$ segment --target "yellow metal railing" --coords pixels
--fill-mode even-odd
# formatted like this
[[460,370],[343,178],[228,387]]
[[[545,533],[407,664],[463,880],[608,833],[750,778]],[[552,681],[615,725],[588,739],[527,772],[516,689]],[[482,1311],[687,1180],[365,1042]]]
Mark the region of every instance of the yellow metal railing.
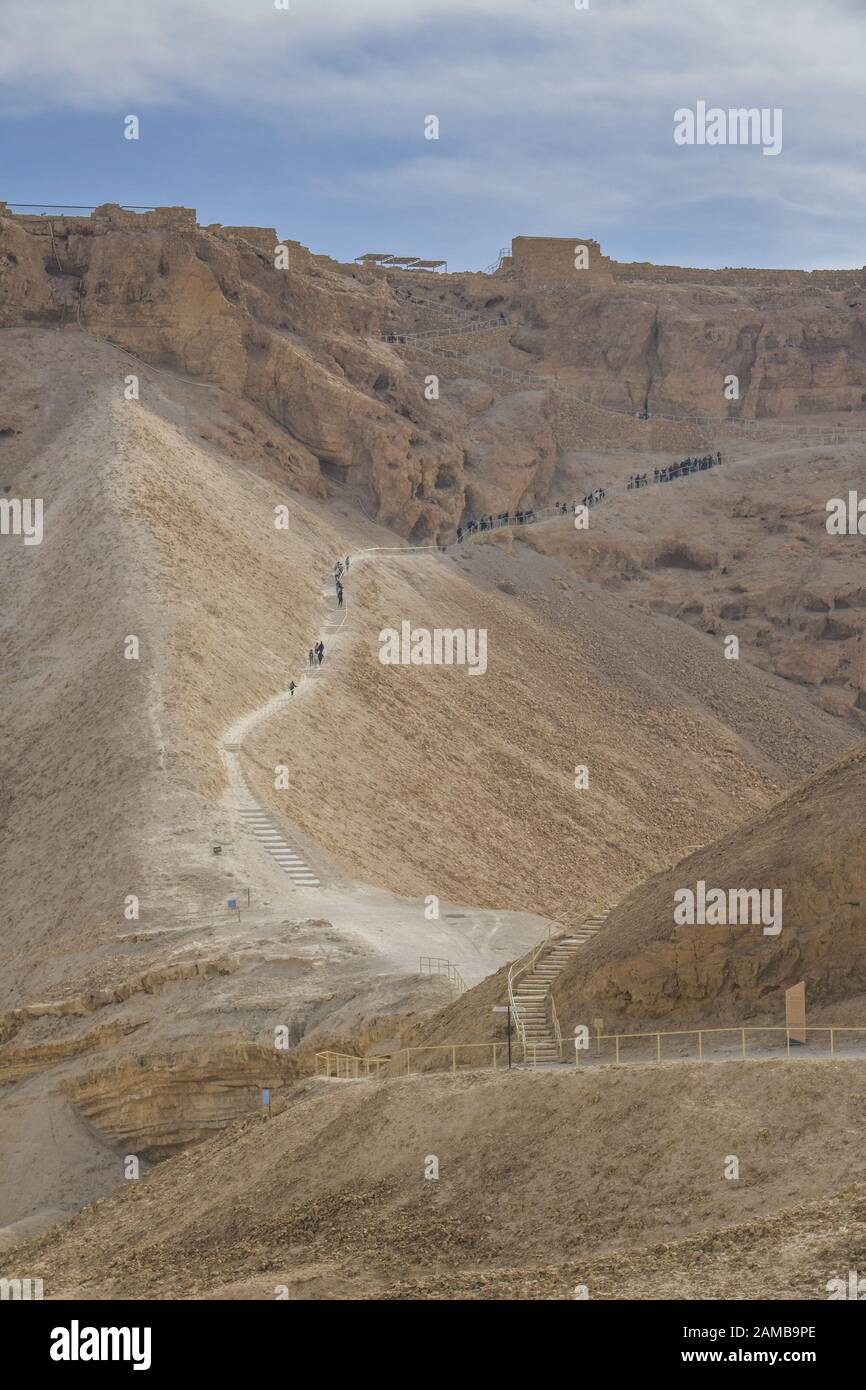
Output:
[[367,1079],[378,1076],[382,1067],[390,1060],[388,1056],[356,1056],[327,1050],[315,1054],[315,1075],[329,1078],[344,1079]]
[[498,1050],[507,1050],[507,1042],[484,1042],[482,1043],[451,1043],[417,1046],[400,1049],[391,1056],[392,1070],[400,1075],[418,1074],[412,1070],[412,1057],[417,1054],[438,1053],[442,1059],[443,1065],[435,1069],[456,1072],[458,1068],[458,1054],[480,1051],[488,1055],[489,1061],[485,1063],[483,1056],[480,1063],[475,1059],[466,1064],[476,1068],[480,1065],[490,1065],[494,1071],[499,1070],[500,1064],[498,1054]]
[[[508,1001],[518,1041],[522,1047],[525,1060],[529,1060],[530,1053],[535,1066],[537,1060],[534,1045],[526,1040],[525,1025],[516,1002],[514,983],[525,973],[533,968],[542,953],[551,942],[568,935],[570,930],[580,930],[580,928],[569,928],[557,927],[556,932],[552,924],[548,927],[547,934],[537,944],[510,966],[507,979]],[[562,1038],[552,993],[549,989],[547,995],[551,1008],[551,1016],[555,1038],[559,1048],[560,1059],[562,1059]],[[594,911],[583,921],[589,921],[600,913]]]
[[[432,1044],[403,1048],[390,1055],[357,1056],[328,1051],[315,1054],[315,1075],[326,1078],[352,1080],[374,1079],[385,1074],[402,1076],[417,1075],[432,1071],[455,1073],[463,1068],[501,1070],[507,1047],[506,1041]],[[647,1057],[632,1059],[622,1056],[624,1043],[636,1041],[650,1044],[651,1060],[659,1064],[664,1061],[709,1061],[704,1039],[725,1035],[737,1037],[736,1055],[743,1059],[749,1056],[750,1035],[778,1035],[780,1054],[789,1059],[796,1045],[795,1030],[780,1026],[733,1026],[720,1028],[597,1035],[598,1061],[592,1065],[606,1065],[608,1060],[601,1057],[601,1043],[612,1043],[612,1062],[617,1065],[646,1065]],[[866,1027],[824,1026],[804,1030],[807,1035],[825,1034],[827,1042],[826,1058],[834,1060],[866,1060],[866,1051],[859,1056],[839,1050],[840,1035],[860,1035],[866,1044]],[[664,1057],[662,1039],[695,1039],[697,1044],[697,1056]],[[524,1046],[524,1062],[534,1069],[549,1062],[544,1046],[526,1042]],[[562,1035],[556,1020],[555,1031],[560,1060],[564,1060]],[[581,1049],[575,1048],[575,1066],[580,1066]],[[432,1066],[422,1065],[422,1054]],[[731,1060],[729,1055],[718,1060]]]
[[[551,924],[544,938],[510,966],[507,979],[508,999],[512,1019],[518,1039],[526,1055],[527,1043],[525,1033],[525,1024],[517,1005],[515,996],[514,985],[518,978],[533,967],[543,951],[554,937],[553,929]],[[560,929],[555,936],[564,935],[564,929]]]
[[445,958],[436,958],[422,955],[419,959],[419,973],[445,976],[451,985],[461,993],[465,992],[467,987],[460,973],[454,964]]
[[[796,1047],[800,1040],[793,1035],[801,1031],[783,1026],[764,1026],[754,1025],[701,1029],[612,1034],[597,1033],[597,1054],[601,1056],[601,1043],[613,1042],[613,1060],[616,1065],[645,1064],[646,1058],[631,1060],[622,1057],[622,1043],[634,1040],[655,1043],[655,1062],[662,1063],[662,1038],[694,1039],[697,1043],[697,1058],[681,1057],[667,1058],[672,1061],[707,1060],[704,1043],[705,1038],[721,1035],[735,1036],[739,1038],[738,1054],[744,1060],[748,1055],[748,1034],[778,1034],[779,1047],[784,1042],[786,1060],[792,1056],[792,1044]],[[866,1041],[866,1027],[822,1026],[802,1029],[807,1041],[801,1045],[808,1046],[809,1034],[825,1034],[828,1042],[828,1056],[832,1059],[845,1059],[846,1054],[837,1052],[837,1037],[841,1034],[861,1034]],[[579,1065],[581,1049],[575,1047],[575,1065]]]
[[563,1043],[561,1030],[557,1014],[554,996],[551,989],[549,996],[551,1011],[551,1019],[553,1027],[554,1039],[557,1044],[560,1062],[563,1058]]

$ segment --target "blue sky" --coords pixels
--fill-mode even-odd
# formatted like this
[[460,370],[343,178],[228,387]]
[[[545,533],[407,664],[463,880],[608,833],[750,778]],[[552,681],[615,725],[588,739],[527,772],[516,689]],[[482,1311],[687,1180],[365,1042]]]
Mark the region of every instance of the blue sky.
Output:
[[[370,250],[446,258],[451,269],[482,268],[517,234],[593,237],[615,258],[697,265],[821,266],[866,264],[866,172],[863,92],[866,67],[866,6],[837,0],[592,0],[583,12],[570,0],[294,0],[282,11],[270,0],[94,0],[79,6],[62,0],[3,0],[0,23],[0,196],[10,201],[180,203],[196,207],[200,220],[266,225],[343,260]],[[683,147],[673,141],[674,112],[702,100],[710,105],[782,108],[784,148],[776,159],[751,146]],[[130,113],[140,117],[141,139],[123,139],[123,120]],[[424,139],[426,116],[439,117],[440,139]]]

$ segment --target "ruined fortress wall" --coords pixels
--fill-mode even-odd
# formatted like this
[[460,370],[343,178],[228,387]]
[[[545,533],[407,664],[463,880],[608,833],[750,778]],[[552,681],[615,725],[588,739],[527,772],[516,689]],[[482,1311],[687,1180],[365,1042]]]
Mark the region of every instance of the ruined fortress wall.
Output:
[[842,270],[818,270],[739,268],[710,269],[657,265],[649,263],[624,263],[612,262],[614,278],[618,281],[637,281],[661,283],[677,283],[789,289],[846,290],[866,286],[866,268]]
[[[511,257],[504,263],[524,282],[530,284],[573,280],[577,274],[594,280],[612,280],[612,261],[603,255],[598,242],[587,238],[552,238],[519,236],[513,239]],[[577,270],[575,266],[576,250],[585,246],[589,255],[586,270]]]
[[95,207],[89,215],[83,216],[70,215],[62,212],[47,214],[22,214],[8,208],[5,202],[0,201],[0,216],[7,217],[20,224],[29,232],[38,234],[42,228],[49,235],[49,223],[55,235],[76,234],[93,235],[118,227],[133,229],[180,228],[196,230],[196,209],[168,206],[141,212],[125,209],[116,204],[106,204]]
[[[598,242],[584,237],[555,238],[518,236],[513,239],[511,256],[503,258],[502,269],[513,274],[526,285],[575,285],[577,276],[584,276],[583,283],[612,282],[616,281],[681,284],[697,284],[747,288],[752,287],[819,291],[844,291],[866,287],[866,268],[819,270],[740,268],[707,269],[637,262],[621,263],[603,255]],[[588,251],[588,267],[582,272],[575,268],[575,250],[584,245]]]
[[207,230],[215,234],[239,239],[245,241],[270,258],[273,258],[276,246],[282,244],[292,247],[292,243],[285,241],[281,242],[274,228],[247,226],[240,226],[217,224],[209,224]]
[[122,208],[116,204],[105,204],[94,208],[90,219],[96,221],[107,221],[114,225],[149,229],[154,228],[183,227],[193,230],[197,227],[196,209],[177,206],[158,207],[150,211],[140,212]]

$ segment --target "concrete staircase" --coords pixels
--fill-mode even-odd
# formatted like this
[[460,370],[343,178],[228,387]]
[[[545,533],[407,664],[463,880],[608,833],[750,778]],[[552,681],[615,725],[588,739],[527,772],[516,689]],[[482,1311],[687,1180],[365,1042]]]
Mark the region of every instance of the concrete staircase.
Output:
[[513,985],[513,1021],[519,1038],[525,1045],[524,1061],[531,1065],[558,1063],[562,1059],[554,1027],[550,993],[552,984],[574,954],[600,931],[608,916],[609,910],[589,919],[571,933],[552,938],[540,949],[534,961],[526,971],[517,975]]
[[302,858],[287,842],[269,815],[250,797],[251,806],[241,808],[239,814],[243,825],[276,861],[294,884],[299,887],[317,888],[321,886],[319,879]]

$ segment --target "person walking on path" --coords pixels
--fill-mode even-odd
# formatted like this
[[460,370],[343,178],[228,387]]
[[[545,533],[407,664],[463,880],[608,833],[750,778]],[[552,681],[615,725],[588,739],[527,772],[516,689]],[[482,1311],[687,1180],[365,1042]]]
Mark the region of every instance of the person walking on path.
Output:
[[338,607],[342,608],[343,604],[343,589],[342,585],[338,581],[337,588],[337,593]]
[[308,654],[309,661],[309,665],[311,668],[315,666],[316,662],[316,655],[315,651],[311,647]]
[[297,687],[296,683],[292,680],[289,688],[290,692],[290,696],[294,696],[294,692]]
[[317,647],[317,653],[319,667],[322,664],[324,656],[324,645],[320,640]]

